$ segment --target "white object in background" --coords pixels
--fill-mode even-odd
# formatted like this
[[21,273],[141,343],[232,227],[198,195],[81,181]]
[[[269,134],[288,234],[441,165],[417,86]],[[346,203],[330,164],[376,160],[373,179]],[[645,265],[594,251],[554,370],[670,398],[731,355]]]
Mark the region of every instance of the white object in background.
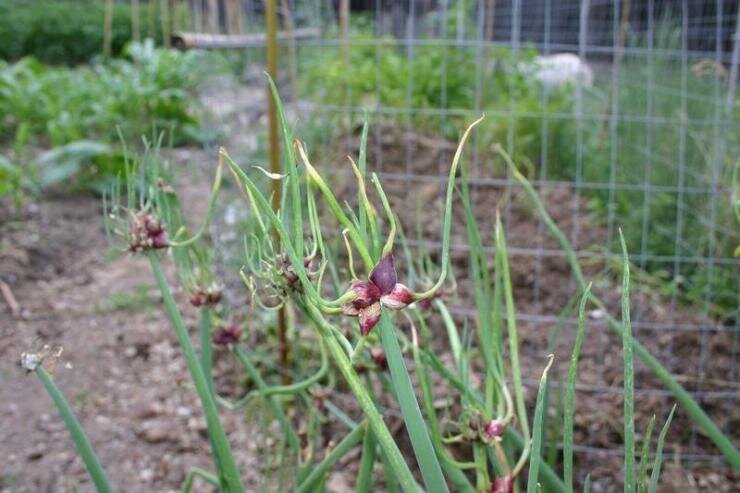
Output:
[[547,88],[553,89],[562,87],[570,83],[589,87],[593,84],[593,72],[586,62],[582,60],[579,56],[569,53],[561,53],[559,54],[544,56],[537,56],[533,61],[523,62],[519,62],[519,68],[522,72],[531,76],[540,82]]

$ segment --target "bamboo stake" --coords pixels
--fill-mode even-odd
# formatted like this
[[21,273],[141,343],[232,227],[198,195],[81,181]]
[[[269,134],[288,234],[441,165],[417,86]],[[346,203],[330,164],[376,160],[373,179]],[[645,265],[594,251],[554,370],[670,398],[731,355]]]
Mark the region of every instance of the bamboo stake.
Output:
[[208,28],[210,33],[219,33],[219,12],[217,0],[208,0]]
[[348,35],[349,13],[349,0],[340,0],[340,6],[339,19],[340,23],[341,53],[342,59],[346,70],[348,67]]
[[178,0],[169,0],[168,9],[170,13],[170,28],[169,33],[174,32],[180,30],[180,19],[178,13],[179,8],[179,4]]
[[281,0],[281,8],[284,26],[284,29],[288,39],[288,61],[290,84],[291,91],[290,89],[291,96],[294,101],[297,100],[298,94],[297,79],[297,56],[296,41],[294,36],[295,26],[291,12],[288,4],[288,0]]
[[133,41],[138,42],[140,41],[141,34],[140,31],[140,0],[131,0],[131,23],[132,37]]
[[[277,62],[278,52],[276,0],[266,0],[266,11],[265,15],[266,27],[266,42],[267,72],[274,81],[278,81],[278,66]],[[279,174],[281,170],[278,131],[277,111],[275,102],[268,88],[269,143],[270,147],[270,166],[273,173]],[[277,329],[279,340],[280,363],[283,383],[287,384],[290,379],[287,371],[288,367],[289,350],[287,338],[285,305],[278,311],[277,324]],[[277,180],[272,180],[272,207],[276,212],[279,208],[281,201],[281,183]],[[273,228],[274,242],[279,246],[280,239],[278,231]],[[298,253],[303,256],[303,251]]]
[[103,52],[105,56],[111,56],[112,32],[113,10],[113,0],[106,0],[105,6],[104,19],[104,23],[103,30],[104,28],[103,48]]
[[493,41],[495,18],[496,0],[487,0],[486,12],[485,19],[485,42],[491,42]]
[[243,34],[245,26],[244,23],[244,11],[243,4],[241,0],[236,0],[236,24],[237,34]]
[[[175,32],[171,37],[173,46],[183,50],[196,48],[201,49],[241,49],[251,47],[263,47],[267,41],[265,32],[236,35],[220,34],[212,34],[197,32]],[[293,39],[298,40],[316,38],[320,35],[320,30],[313,28],[298,28],[290,36],[284,31],[278,32],[277,37],[279,41]]]
[[614,98],[619,96],[616,93],[618,90],[617,84],[619,79],[623,57],[624,46],[625,46],[631,6],[631,0],[624,0],[621,13],[620,24],[612,76],[612,85],[609,93],[602,124],[599,140],[599,149],[604,146],[606,139],[607,125],[609,120],[613,115],[612,107]]
[[157,4],[156,0],[149,0],[148,5],[148,18],[147,20],[148,24],[147,29],[147,37],[151,39],[156,41],[156,14]]
[[160,0],[160,20],[162,32],[163,42],[164,47],[170,47],[170,30],[169,11],[169,7],[168,0]]
[[190,22],[187,29],[199,32],[203,32],[202,21],[202,5],[200,0],[189,0],[189,9],[191,13],[190,18]]
[[233,25],[234,21],[233,8],[233,0],[224,0],[224,6],[225,22],[226,34],[233,34],[234,32]]

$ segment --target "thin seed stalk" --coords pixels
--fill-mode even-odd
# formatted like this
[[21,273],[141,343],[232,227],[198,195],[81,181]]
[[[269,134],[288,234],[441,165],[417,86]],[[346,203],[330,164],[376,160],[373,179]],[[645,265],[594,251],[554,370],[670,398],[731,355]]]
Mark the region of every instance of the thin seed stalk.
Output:
[[296,490],[296,493],[305,493],[311,491],[315,491],[314,486],[320,479],[323,475],[327,473],[331,467],[352,449],[356,445],[361,441],[366,434],[367,428],[367,422],[363,422],[341,440],[337,445],[320,463],[316,465],[308,476],[299,486]]
[[99,493],[112,493],[113,489],[110,484],[103,468],[79,421],[75,415],[70,405],[54,381],[51,375],[40,365],[34,371],[43,384],[57,407],[83,460],[96,488]]
[[200,325],[199,329],[200,333],[200,357],[202,369],[210,390],[213,394],[212,356],[211,332],[212,324],[211,311],[207,308],[200,309]]
[[234,353],[260,392],[270,405],[286,436],[288,442],[299,456],[301,449],[300,444],[300,440],[295,430],[292,426],[275,396],[267,396],[269,388],[259,372],[242,348],[238,345],[233,348]]
[[524,439],[526,448],[530,437],[528,420],[527,416],[518,354],[519,350],[513,294],[507,253],[506,242],[500,221],[497,221],[496,234],[496,243],[497,249],[500,253],[499,258],[499,265],[496,267],[501,269],[506,316],[507,327],[510,353],[512,377],[514,388],[514,392],[518,416]]
[[373,469],[375,459],[376,443],[372,431],[364,434],[360,466],[359,466],[356,484],[356,493],[368,493],[372,491]]
[[240,493],[244,491],[239,472],[226,435],[221,425],[214,398],[192,344],[166,278],[161,268],[160,260],[156,253],[149,251],[148,255],[152,269],[163,299],[168,314],[183,352],[205,415],[208,432],[213,444],[221,470],[220,475],[227,490],[231,493]]

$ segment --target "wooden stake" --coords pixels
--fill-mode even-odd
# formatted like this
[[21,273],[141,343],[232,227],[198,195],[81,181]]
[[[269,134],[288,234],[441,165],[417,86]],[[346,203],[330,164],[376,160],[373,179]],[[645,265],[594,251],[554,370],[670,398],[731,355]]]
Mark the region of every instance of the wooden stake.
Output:
[[179,7],[179,0],[169,0],[169,7],[168,5],[170,16],[170,33],[180,30],[180,26]]
[[[277,62],[278,52],[276,0],[265,0],[266,8],[265,18],[266,22],[266,46],[267,72],[277,84],[278,78],[278,66]],[[271,172],[280,174],[281,170],[277,115],[276,106],[268,87],[267,97],[268,101],[270,160]],[[280,364],[283,383],[288,383],[290,379],[288,369],[289,348],[287,338],[286,310],[284,305],[278,312],[277,323],[277,330],[279,341]],[[279,209],[281,201],[281,183],[277,180],[272,180],[272,206],[275,211]],[[272,232],[275,244],[279,250],[280,239],[277,231],[273,228]],[[302,255],[303,251],[298,253]]]
[[156,41],[156,20],[157,0],[148,0],[147,36],[147,37],[155,41]]
[[486,12],[485,19],[485,40],[483,41],[489,42],[493,41],[495,19],[496,0],[487,0]]
[[139,0],[131,0],[131,23],[132,37],[133,41],[138,42],[140,41],[140,4]]
[[341,56],[346,69],[348,65],[348,35],[349,13],[349,0],[340,0],[340,10],[339,14],[340,28]]
[[106,0],[105,6],[104,17],[104,25],[103,52],[105,56],[111,56],[112,32],[113,10],[113,0]]
[[188,0],[188,7],[189,15],[188,17],[190,21],[186,28],[189,30],[199,32],[203,32],[200,24],[201,20],[201,5],[199,0]]
[[219,8],[217,0],[208,0],[208,27],[210,33],[220,33],[219,22]]
[[291,95],[293,100],[297,100],[298,94],[297,79],[297,58],[296,41],[294,36],[295,28],[291,11],[288,4],[288,0],[281,0],[281,8],[284,26],[284,30],[288,38],[288,60]]
[[160,19],[163,41],[163,45],[166,47],[170,47],[170,32],[169,7],[168,0],[160,0],[159,4],[160,6]]
[[619,32],[612,73],[612,85],[608,95],[607,105],[605,109],[599,140],[598,147],[601,150],[605,144],[608,122],[612,114],[612,105],[615,97],[618,98],[618,94],[614,94],[618,91],[617,82],[620,75],[624,48],[626,41],[627,30],[629,26],[629,18],[631,6],[631,0],[624,0],[622,4]]

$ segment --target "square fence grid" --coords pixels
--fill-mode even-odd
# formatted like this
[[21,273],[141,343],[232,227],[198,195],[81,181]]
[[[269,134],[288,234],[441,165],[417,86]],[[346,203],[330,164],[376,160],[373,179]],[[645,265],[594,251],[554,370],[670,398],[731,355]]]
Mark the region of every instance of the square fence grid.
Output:
[[[450,151],[435,153],[437,164],[420,170],[413,164],[421,141],[453,142],[464,123],[485,112],[504,148],[528,162],[529,172],[539,190],[561,190],[558,216],[583,263],[606,265],[619,258],[617,227],[626,228],[633,264],[645,273],[634,288],[652,301],[659,290],[661,317],[647,316],[655,311],[649,302],[634,304],[633,325],[638,339],[689,340],[695,350],[689,356],[673,348],[681,343],[669,342],[657,357],[672,369],[683,368],[684,385],[705,406],[721,400],[730,412],[711,414],[732,436],[740,387],[737,382],[738,310],[740,260],[734,251],[740,239],[731,201],[737,200],[740,139],[740,112],[736,92],[740,44],[738,3],[731,0],[531,0],[351,1],[344,32],[341,1],[279,0],[280,28],[318,27],[319,36],[282,43],[280,83],[299,101],[288,107],[300,109],[299,129],[306,128],[316,148],[344,141],[350,150],[357,125],[366,113],[371,121],[371,166],[376,166],[383,181],[410,191],[432,185],[443,189]],[[554,327],[559,317],[546,309],[548,259],[563,259],[563,251],[550,241],[542,223],[531,214],[533,236],[511,239],[513,260],[531,265],[531,302],[516,314],[520,322],[541,328]],[[512,72],[496,83],[496,59],[509,56],[522,72],[533,56],[572,52],[591,68],[594,83],[522,92]],[[207,32],[263,32],[264,26],[262,1],[190,1],[192,30]],[[517,189],[509,174],[495,164],[485,136],[477,133],[471,156],[471,181],[477,197]],[[254,132],[260,126],[239,105],[264,104],[264,98],[244,104],[241,86],[213,90],[209,96],[215,104],[236,107],[222,123],[229,134]],[[709,449],[696,447],[700,439],[695,428],[682,444],[681,461],[706,463],[718,459]],[[621,394],[621,383],[610,385],[580,385],[578,390],[608,397]],[[507,232],[517,219],[512,194],[503,194],[502,212]],[[637,395],[670,400],[668,391],[638,381]],[[723,382],[707,383],[707,369],[720,357],[725,361]],[[263,47],[244,49],[246,72],[263,61]],[[619,450],[583,445],[581,453],[620,455]],[[410,243],[436,251],[438,242],[422,239]],[[598,249],[587,230],[595,224],[600,232]],[[399,72],[403,82],[396,94],[387,94]],[[417,207],[416,193],[407,193],[405,208]],[[350,79],[335,70],[343,56]],[[456,306],[459,316],[471,316],[470,306]],[[395,139],[392,157],[383,140]],[[442,54],[421,69],[423,58]],[[466,245],[458,241],[453,248],[464,252]],[[388,57],[401,65],[388,67]],[[496,90],[509,96],[497,99]]]

